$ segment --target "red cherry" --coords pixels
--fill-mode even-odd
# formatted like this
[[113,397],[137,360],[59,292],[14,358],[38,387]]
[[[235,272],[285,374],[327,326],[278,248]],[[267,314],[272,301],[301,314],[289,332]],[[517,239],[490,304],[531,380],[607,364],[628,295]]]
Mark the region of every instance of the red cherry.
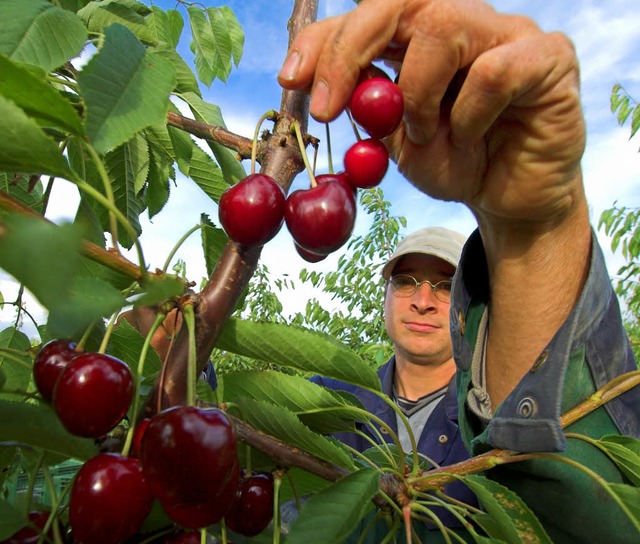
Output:
[[308,262],[313,263],[319,262],[325,259],[329,254],[317,254],[313,252],[309,251],[305,249],[300,246],[294,241],[294,246],[297,252],[304,260]]
[[[140,460],[143,472],[153,495],[158,499],[167,513],[182,514],[188,513],[198,517],[198,525],[187,528],[195,528],[214,523],[222,518],[231,501],[220,501],[218,506],[212,504],[228,483],[234,492],[237,484],[237,452],[236,440],[230,420],[222,411],[215,409],[201,409],[191,406],[175,406],[156,414],[145,431],[141,443]],[[179,521],[187,526],[181,516]]]
[[76,476],[71,490],[69,506],[69,519],[76,544],[118,544],[125,541],[136,533],[151,509],[153,499],[146,484],[137,459],[104,452],[96,456],[86,462],[80,469]]
[[285,194],[283,190],[271,177],[264,174],[250,174],[235,185],[224,191],[219,200],[219,220],[227,234],[234,242],[248,246],[261,246],[273,238],[281,228],[283,221]]
[[327,174],[322,176],[317,176],[318,185],[309,189],[297,190],[290,194],[285,205],[285,222],[295,242],[302,248],[315,254],[326,255],[340,248],[348,239],[354,228],[356,212],[356,204],[353,190],[344,183],[343,176]]
[[77,343],[67,339],[58,339],[50,341],[43,346],[35,356],[33,367],[33,374],[36,387],[44,399],[49,402],[52,400],[55,384],[63,368],[74,358],[81,353],[75,350]]
[[228,479],[217,492],[213,491],[205,502],[174,504],[176,503],[161,503],[166,514],[179,525],[188,529],[198,529],[216,523],[221,520],[229,509],[234,499],[240,476],[240,470],[237,461],[232,468]]
[[353,119],[369,133],[372,137],[380,139],[389,135],[397,128],[402,120],[404,107],[402,91],[399,86],[388,79],[381,77],[373,77],[358,84],[352,95],[350,102],[350,108]]
[[383,179],[388,168],[389,160],[388,152],[384,144],[379,140],[372,138],[359,141],[352,145],[346,152],[344,158],[344,164],[348,182],[354,187],[361,188],[369,188],[377,186]]
[[[28,515],[28,525],[19,530],[6,540],[3,540],[0,544],[36,544],[40,539],[41,534],[50,515],[50,512],[40,511],[31,511]],[[51,541],[53,541],[53,534],[51,530],[48,536]]]
[[167,538],[166,537],[162,544],[200,544],[201,540],[201,536],[199,531],[185,531],[175,535],[171,536]]
[[225,524],[233,531],[244,536],[253,536],[263,531],[273,518],[274,487],[272,474],[260,473],[242,479],[236,493],[235,499],[225,517]]
[[134,456],[138,456],[140,452],[141,447],[141,443],[142,437],[148,426],[152,418],[142,418],[138,423],[135,428],[132,440],[132,444],[131,453]]
[[124,362],[105,354],[86,352],[73,359],[62,371],[54,389],[53,402],[57,416],[68,431],[77,436],[97,438],[105,435],[117,425],[127,412],[134,394],[134,384],[131,372]]

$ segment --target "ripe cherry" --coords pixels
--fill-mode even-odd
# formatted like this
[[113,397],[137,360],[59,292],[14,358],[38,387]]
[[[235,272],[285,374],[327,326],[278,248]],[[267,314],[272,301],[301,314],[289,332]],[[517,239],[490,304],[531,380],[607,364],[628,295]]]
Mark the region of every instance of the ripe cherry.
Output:
[[316,176],[317,185],[308,189],[297,190],[291,193],[287,199],[285,206],[285,220],[288,228],[295,242],[302,248],[315,254],[326,255],[340,248],[348,239],[354,228],[356,213],[356,203],[353,191],[345,181],[343,175],[331,174]]
[[236,462],[233,467],[226,482],[218,490],[214,489],[204,502],[184,503],[161,502],[166,514],[179,525],[188,529],[195,529],[204,527],[220,521],[229,509],[234,499],[239,480],[240,472],[238,463]]
[[319,254],[309,251],[305,249],[300,246],[294,241],[294,246],[297,252],[304,260],[308,262],[313,263],[319,262],[325,259],[329,254]]
[[[234,492],[238,477],[236,440],[230,420],[222,411],[215,409],[201,409],[191,406],[174,406],[153,416],[142,438],[140,456],[142,469],[152,493],[170,516],[177,514],[180,519],[172,518],[191,529],[215,523],[220,520],[228,508],[231,501],[218,500],[218,496],[228,484],[230,492]],[[186,525],[184,517],[189,518],[192,513],[199,525],[194,526]]]
[[186,531],[167,537],[163,542],[163,544],[201,544],[201,535],[199,531],[195,531]]
[[[41,534],[51,513],[44,511],[31,511],[28,515],[28,525],[19,530],[6,540],[3,540],[0,544],[35,544],[40,540]],[[50,540],[53,541],[53,534],[51,530],[48,535]]]
[[114,428],[127,412],[134,394],[134,384],[131,372],[125,363],[107,354],[85,352],[72,360],[62,371],[54,388],[53,403],[56,414],[66,429],[71,433],[78,436],[96,438],[102,437]]
[[145,481],[137,459],[104,452],[88,460],[80,469],[76,476],[71,490],[69,506],[69,519],[74,537],[74,542],[78,544],[118,544],[125,541],[137,532],[150,510],[153,500]]
[[47,342],[39,351],[35,357],[33,367],[33,374],[36,387],[44,399],[49,402],[52,400],[54,387],[57,380],[64,367],[73,359],[81,353],[75,350],[77,343],[67,339],[58,339]]
[[373,77],[358,84],[351,97],[350,108],[353,119],[369,133],[372,137],[380,139],[389,135],[397,128],[402,120],[404,107],[402,92],[399,86],[388,79],[381,77]]
[[229,188],[221,195],[219,203],[219,220],[227,234],[234,242],[247,246],[261,246],[273,238],[281,228],[283,221],[285,197],[284,191],[271,177],[264,174],[250,174],[235,185]]
[[132,442],[131,454],[134,456],[138,456],[140,452],[141,448],[141,443],[142,437],[148,426],[151,420],[150,418],[142,418],[135,427]]
[[361,140],[352,145],[346,152],[344,158],[344,165],[347,176],[346,178],[351,185],[356,188],[369,188],[377,186],[382,180],[387,171],[389,162],[389,157],[388,152],[384,144],[379,140],[371,138],[369,139]]
[[274,486],[272,474],[258,473],[242,479],[237,489],[235,499],[225,517],[225,524],[233,531],[244,536],[253,536],[263,531],[273,518]]

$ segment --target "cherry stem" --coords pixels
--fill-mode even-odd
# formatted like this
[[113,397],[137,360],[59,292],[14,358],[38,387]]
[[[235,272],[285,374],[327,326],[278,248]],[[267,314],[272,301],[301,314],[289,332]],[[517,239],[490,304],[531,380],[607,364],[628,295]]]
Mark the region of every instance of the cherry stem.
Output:
[[306,148],[301,131],[300,125],[296,120],[292,124],[299,146],[302,158],[309,176],[310,180],[310,184],[312,188],[316,187],[317,183],[315,179],[315,176],[309,162],[307,153],[306,152]]
[[187,326],[188,336],[188,352],[187,375],[187,384],[186,401],[187,405],[191,406],[195,405],[195,390],[197,375],[197,369],[195,329],[195,315],[192,303],[187,303],[183,309],[183,317]]
[[166,317],[166,313],[158,312],[152,325],[146,336],[138,361],[137,373],[134,396],[131,411],[131,424],[128,430],[123,448],[121,452],[122,456],[127,456],[130,450],[135,432],[135,425],[137,421],[140,401],[140,391],[145,362],[148,351],[151,344],[151,340],[157,330],[162,324]]
[[280,541],[281,525],[279,503],[279,499],[282,480],[282,476],[281,471],[273,471],[274,487],[273,519],[273,544],[279,544]]
[[347,107],[346,112],[353,130],[356,137],[357,141],[361,141],[362,139],[355,122],[352,117],[350,110]]
[[255,166],[257,154],[257,144],[262,123],[267,119],[271,119],[273,120],[277,119],[277,112],[274,110],[269,110],[261,116],[257,124],[255,129],[254,134],[252,145],[251,160],[251,174],[255,174]]
[[332,174],[334,173],[332,154],[331,138],[330,133],[330,123],[325,123],[325,128],[327,141],[328,157],[328,163],[329,173]]
[[113,328],[117,317],[117,313],[114,313],[111,317],[107,326],[105,332],[98,350],[99,353],[106,353],[107,348]]
[[162,269],[163,273],[167,274],[167,270],[173,258],[178,250],[187,239],[192,234],[203,227],[203,223],[201,223],[189,229],[178,241],[167,257],[164,265]]

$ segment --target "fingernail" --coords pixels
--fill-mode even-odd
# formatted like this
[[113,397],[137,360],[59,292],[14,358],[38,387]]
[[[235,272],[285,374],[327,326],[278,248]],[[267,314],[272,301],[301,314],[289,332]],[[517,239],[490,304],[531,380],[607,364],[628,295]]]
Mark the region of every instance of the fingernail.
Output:
[[287,56],[283,64],[279,73],[279,77],[284,80],[293,80],[297,77],[301,61],[301,57],[300,53],[296,49]]
[[405,129],[407,136],[412,143],[416,145],[424,145],[427,141],[426,135],[424,131],[421,126],[410,123],[405,124]]
[[314,86],[312,91],[310,104],[309,108],[312,115],[318,119],[322,119],[326,118],[327,110],[328,110],[330,94],[329,93],[329,88],[325,80],[319,80]]

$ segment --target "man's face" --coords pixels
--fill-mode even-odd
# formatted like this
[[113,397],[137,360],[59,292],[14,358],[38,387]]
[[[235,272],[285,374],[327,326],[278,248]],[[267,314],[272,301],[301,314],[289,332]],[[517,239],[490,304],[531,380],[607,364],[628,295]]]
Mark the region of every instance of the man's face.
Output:
[[[386,329],[393,343],[397,359],[420,365],[440,365],[452,359],[452,349],[449,325],[449,317],[450,303],[439,300],[430,286],[425,283],[409,296],[399,294],[389,285],[386,292],[384,308]],[[407,274],[414,277],[418,282],[428,280],[433,284],[445,280],[451,280],[456,268],[439,258],[423,254],[410,254],[401,258],[395,266],[392,275]]]

